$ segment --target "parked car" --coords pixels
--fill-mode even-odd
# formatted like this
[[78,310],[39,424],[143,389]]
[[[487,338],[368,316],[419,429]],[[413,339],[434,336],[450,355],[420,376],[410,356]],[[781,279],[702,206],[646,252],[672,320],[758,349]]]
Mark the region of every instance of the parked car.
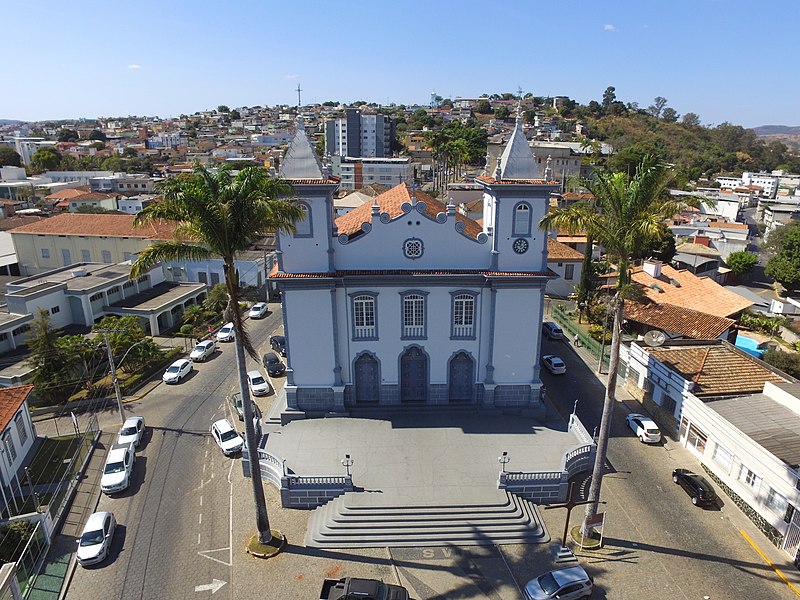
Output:
[[268,312],[268,305],[263,302],[259,302],[254,304],[251,308],[249,312],[249,318],[254,319],[260,319],[266,316]]
[[220,342],[232,342],[235,338],[235,332],[234,325],[231,321],[222,327],[216,334],[216,340]]
[[114,444],[109,451],[104,468],[100,483],[101,491],[106,494],[118,493],[125,490],[130,486],[132,470],[135,463],[135,454],[133,441],[125,444]]
[[270,336],[270,344],[271,348],[280,354],[281,356],[286,357],[286,341],[285,336],[281,335]]
[[715,491],[709,482],[703,477],[688,470],[679,468],[674,470],[672,476],[673,482],[680,485],[691,498],[692,504],[696,505],[708,505],[716,503],[717,497]]
[[168,384],[178,383],[194,369],[191,361],[187,359],[178,359],[167,368],[162,378],[163,381]]
[[222,419],[213,423],[211,428],[212,436],[222,451],[225,456],[230,456],[241,451],[243,447],[243,440],[227,419]]
[[207,339],[200,342],[196,345],[190,354],[190,359],[194,362],[203,362],[213,355],[216,351],[217,347],[215,341],[211,339]]
[[275,376],[284,375],[286,366],[274,352],[270,352],[263,355],[262,363],[270,376]]
[[116,528],[116,522],[114,514],[110,512],[96,512],[91,515],[84,526],[81,536],[77,541],[78,549],[76,554],[77,562],[82,566],[92,565],[103,561],[108,557]]
[[338,580],[330,579],[325,579],[320,594],[320,600],[347,600],[351,599],[368,600],[409,600],[409,593],[404,587],[372,579],[366,579],[346,577]]
[[549,599],[572,600],[591,597],[593,590],[593,580],[580,565],[566,568],[550,571],[530,581],[525,585],[524,592],[525,598],[529,600],[545,600]]
[[553,355],[543,355],[541,360],[544,367],[551,373],[555,375],[560,374],[566,374],[566,366],[560,357]]
[[551,321],[547,321],[542,323],[542,331],[545,336],[550,339],[556,340],[560,340],[564,339],[563,330],[555,323]]
[[251,393],[256,396],[262,396],[270,393],[270,383],[264,378],[263,374],[256,370],[247,371],[248,386],[249,385]]
[[[244,420],[243,410],[241,398],[241,394],[236,391],[229,399],[230,402],[233,409],[236,413],[240,421]],[[258,406],[251,399],[251,408],[254,418],[261,419],[261,412]]]
[[135,447],[139,447],[140,443],[145,431],[145,420],[143,416],[134,416],[134,417],[127,418],[119,432],[117,440],[117,444],[128,444],[132,442]]
[[627,425],[631,428],[642,443],[659,443],[661,440],[661,433],[658,427],[654,421],[648,417],[644,415],[636,413],[631,413],[626,418]]

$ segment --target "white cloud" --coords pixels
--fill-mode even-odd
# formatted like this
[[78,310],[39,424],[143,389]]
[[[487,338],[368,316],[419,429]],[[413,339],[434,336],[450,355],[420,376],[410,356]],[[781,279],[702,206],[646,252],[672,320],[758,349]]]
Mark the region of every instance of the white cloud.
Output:
[[137,70],[142,69],[142,66],[137,64],[129,64],[128,67],[128,69]]
[[298,75],[296,74],[286,74],[288,75],[284,75],[284,79],[290,80],[298,78]]
[[612,24],[604,24],[602,28],[606,31],[616,31],[616,27]]

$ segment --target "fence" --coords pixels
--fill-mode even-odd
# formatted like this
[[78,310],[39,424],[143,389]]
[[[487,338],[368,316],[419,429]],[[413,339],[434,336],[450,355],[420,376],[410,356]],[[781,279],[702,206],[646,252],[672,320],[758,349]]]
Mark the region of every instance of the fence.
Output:
[[604,347],[602,343],[596,340],[575,322],[563,304],[555,304],[552,308],[551,313],[554,319],[562,328],[566,333],[567,341],[571,343],[577,334],[581,345],[589,351],[595,358],[599,359],[602,350],[603,353],[603,361],[602,370],[607,373],[610,359],[609,352],[610,343],[606,343]]

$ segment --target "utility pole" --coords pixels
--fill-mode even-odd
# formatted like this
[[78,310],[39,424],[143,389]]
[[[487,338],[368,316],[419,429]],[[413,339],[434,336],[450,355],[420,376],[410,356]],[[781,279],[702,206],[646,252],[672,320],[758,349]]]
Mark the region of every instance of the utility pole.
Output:
[[109,363],[112,378],[112,382],[117,400],[118,408],[121,421],[121,425],[125,423],[125,418],[122,406],[123,400],[117,377],[116,367],[109,339],[109,333],[113,330],[102,330],[101,332],[104,337]]
[[298,97],[298,101],[297,105],[298,109],[299,110],[301,106],[301,90],[302,92],[299,82],[296,89]]

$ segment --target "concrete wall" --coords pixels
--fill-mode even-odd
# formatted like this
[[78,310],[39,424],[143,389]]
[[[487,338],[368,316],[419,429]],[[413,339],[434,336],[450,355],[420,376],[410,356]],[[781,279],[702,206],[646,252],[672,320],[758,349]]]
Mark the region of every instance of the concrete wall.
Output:
[[[119,263],[128,259],[127,252],[131,255],[139,253],[153,242],[139,238],[127,238],[88,236],[64,236],[11,233],[20,263],[20,272],[27,277],[65,266],[62,255],[62,248],[70,251],[72,263],[85,262],[82,255],[82,250],[89,250],[91,262],[103,263],[103,250],[111,253],[111,263]],[[48,257],[42,256],[42,248],[50,252]]]

